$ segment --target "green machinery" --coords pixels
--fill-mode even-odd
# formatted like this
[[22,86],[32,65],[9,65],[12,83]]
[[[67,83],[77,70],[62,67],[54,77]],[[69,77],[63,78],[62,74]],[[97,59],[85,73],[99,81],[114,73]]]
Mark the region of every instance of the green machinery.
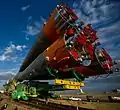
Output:
[[29,100],[29,98],[34,97],[47,98],[60,98],[60,96],[56,95],[49,91],[56,91],[71,90],[77,90],[84,86],[84,83],[80,82],[76,82],[65,80],[56,79],[55,82],[55,84],[50,84],[47,82],[31,81],[27,81],[20,83],[16,84],[15,88],[11,93],[13,99],[21,100],[19,99],[25,100]]
[[19,84],[16,86],[16,90],[12,92],[12,98],[15,99],[19,99],[17,100],[21,99],[24,100],[28,100],[30,95],[32,97],[37,97],[38,93],[37,95],[36,88],[34,87],[30,87],[24,84]]
[[62,86],[61,85],[57,86],[59,85],[55,86],[57,85],[51,85],[47,83],[49,82],[40,82],[34,81],[36,82],[32,81],[30,81],[26,82],[17,84],[15,90],[11,93],[12,97],[12,99],[21,100],[19,99],[23,100],[27,100],[25,101],[29,100],[30,97],[39,97],[44,98],[53,97],[53,94],[51,93],[48,92],[54,89],[58,89],[56,88],[61,89],[62,89]]

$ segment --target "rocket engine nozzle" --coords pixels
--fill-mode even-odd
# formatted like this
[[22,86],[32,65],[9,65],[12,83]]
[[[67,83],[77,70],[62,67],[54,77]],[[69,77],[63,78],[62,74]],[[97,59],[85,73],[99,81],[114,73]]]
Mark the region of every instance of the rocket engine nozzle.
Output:
[[106,52],[104,48],[102,48],[100,49],[95,51],[95,54],[97,59],[101,66],[105,71],[109,73],[110,72],[112,72],[112,68],[113,64],[112,59],[108,53]]

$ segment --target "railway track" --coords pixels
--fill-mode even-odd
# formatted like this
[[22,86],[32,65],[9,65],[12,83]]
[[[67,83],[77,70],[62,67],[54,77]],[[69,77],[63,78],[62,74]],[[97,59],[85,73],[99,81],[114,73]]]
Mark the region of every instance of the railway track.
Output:
[[[18,110],[16,109],[21,110],[99,110],[103,109],[106,110],[108,108],[111,110],[119,110],[120,108],[119,103],[117,103],[109,102],[109,103],[105,101],[104,102],[100,100],[100,102],[90,102],[82,101],[84,102],[75,101],[73,104],[73,101],[69,101],[67,102],[62,100],[58,100],[48,99],[48,101],[45,100],[40,98],[32,98],[32,99],[28,101],[16,100],[16,101],[12,99],[11,98],[9,95],[1,94],[0,97],[2,98],[0,102],[0,108],[1,110],[4,110],[2,109],[1,108],[6,105],[5,104],[9,105],[7,107],[8,109],[7,110]],[[8,108],[12,108],[13,109],[10,109]]]
[[37,109],[44,110],[92,110],[94,109],[89,109],[85,108],[72,106],[66,105],[58,104],[51,102],[47,102],[43,100],[39,99],[33,99],[29,101],[20,101],[18,102],[29,106]]

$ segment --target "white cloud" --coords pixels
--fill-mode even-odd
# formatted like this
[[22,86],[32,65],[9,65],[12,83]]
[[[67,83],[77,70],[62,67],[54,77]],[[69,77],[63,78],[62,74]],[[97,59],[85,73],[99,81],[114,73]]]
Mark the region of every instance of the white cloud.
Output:
[[16,50],[21,51],[26,48],[26,45],[17,45],[16,48]]
[[75,1],[73,4],[73,8],[76,8],[78,5]]
[[29,16],[28,19],[28,21],[32,20],[32,16]]
[[27,31],[22,31],[27,34],[25,35],[29,35],[33,36],[37,35],[40,31],[41,30],[37,27],[39,26],[33,25],[27,25],[26,30]]
[[40,19],[43,23],[47,21],[46,20],[43,16],[40,16]]
[[31,39],[27,36],[24,38],[27,40]]
[[8,54],[12,53],[15,48],[16,48],[14,44],[12,44],[12,41],[9,46],[5,48],[5,52],[3,53]]
[[8,59],[10,57],[8,56],[7,56],[4,54],[0,56],[0,61],[4,61]]
[[115,23],[114,24],[114,25],[107,26],[103,28],[98,29],[98,33],[102,33],[100,34],[105,33],[103,34],[108,33],[116,33],[120,32],[120,28],[118,28],[120,23],[120,21]]
[[9,74],[16,74],[18,70],[18,68],[13,68],[9,69],[5,70],[7,69],[1,69],[0,71],[0,75]]
[[26,45],[16,45],[11,42],[10,42],[9,46],[5,48],[2,55],[0,55],[0,61],[7,61],[11,60],[15,62],[17,59],[18,58],[15,54],[15,52],[20,51],[21,51],[26,48]]
[[108,21],[108,19],[112,19],[118,16],[116,15],[119,15],[119,10],[118,12],[120,4],[120,3],[116,3],[112,4],[113,3],[109,4],[106,4],[105,0],[80,0],[82,1],[77,2],[79,1],[74,2],[73,5],[73,9],[80,18],[80,20],[84,20],[85,22],[95,24],[93,23],[98,23],[102,21]]
[[[105,43],[111,43],[109,45],[114,45],[115,43],[116,40],[117,42],[117,38],[119,42],[120,38],[120,30],[119,26],[120,22],[118,22],[113,25],[107,26],[103,28],[101,28],[97,30],[98,32],[97,33],[101,42],[102,45],[104,43],[106,47],[107,44]],[[110,46],[110,47],[111,47],[112,46]]]
[[40,18],[40,20],[36,21],[32,22],[34,23],[30,23],[26,26],[26,30],[22,32],[26,33],[27,37],[26,40],[28,40],[28,36],[31,35],[29,36],[34,36],[38,34],[39,34],[40,31],[44,23],[45,21],[46,23],[45,17],[44,19],[41,15]]
[[22,12],[23,11],[25,11],[30,7],[29,3],[28,5],[21,7]]
[[37,21],[35,21],[34,24],[35,27],[39,29],[40,29],[42,25],[41,22]]
[[15,75],[17,74],[18,70],[18,68],[13,68],[9,69],[4,69],[0,70],[0,80],[7,80],[11,78]]

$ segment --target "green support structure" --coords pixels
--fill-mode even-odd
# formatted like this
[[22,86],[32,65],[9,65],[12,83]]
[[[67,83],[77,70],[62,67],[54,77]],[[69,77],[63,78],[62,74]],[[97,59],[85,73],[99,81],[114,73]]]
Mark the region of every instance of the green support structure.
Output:
[[55,77],[55,76],[51,71],[51,69],[47,67],[48,68],[46,68],[48,72],[51,76]]
[[78,76],[76,71],[74,69],[72,72],[75,77],[77,80],[77,81],[82,82],[80,81],[84,81],[84,77],[80,75]]
[[53,69],[46,67],[48,68],[46,68],[49,74],[55,78],[57,78],[57,76],[55,72],[53,71],[51,70]]

